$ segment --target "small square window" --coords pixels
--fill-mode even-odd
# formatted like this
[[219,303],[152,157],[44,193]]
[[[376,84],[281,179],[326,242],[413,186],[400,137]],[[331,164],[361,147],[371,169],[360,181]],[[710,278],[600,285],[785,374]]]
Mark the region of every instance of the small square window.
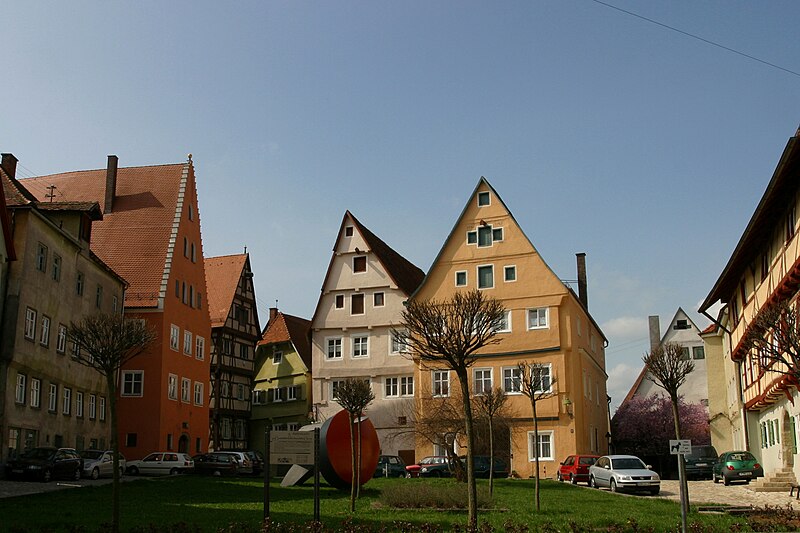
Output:
[[467,244],[476,244],[477,242],[477,231],[471,231],[467,232]]
[[281,351],[275,351],[273,354],[273,364],[277,365],[281,363],[282,361],[283,356],[283,352]]
[[335,300],[335,308],[338,309],[343,309],[345,300],[344,295],[339,294],[341,295],[336,295]]
[[490,194],[487,190],[483,192],[479,192],[478,195],[478,205],[479,207],[488,206],[490,205]]
[[493,288],[493,265],[488,265],[486,266],[479,266],[477,271],[478,277],[478,288],[481,289]]
[[345,237],[352,237],[353,235],[353,226],[346,226],[345,229]]
[[502,241],[503,239],[503,228],[496,228],[492,230],[492,240],[495,241]]
[[357,256],[353,258],[353,273],[361,273],[366,272],[367,268],[367,260],[366,256]]
[[695,346],[693,347],[692,348],[692,353],[693,359],[697,360],[698,359],[705,359],[704,348],[703,346]]
[[516,281],[516,266],[504,266],[504,281],[509,282]]
[[383,307],[385,304],[385,296],[383,292],[376,292],[373,296],[373,306],[376,307]]
[[459,271],[455,273],[455,285],[458,287],[462,287],[467,285],[467,272],[465,271]]

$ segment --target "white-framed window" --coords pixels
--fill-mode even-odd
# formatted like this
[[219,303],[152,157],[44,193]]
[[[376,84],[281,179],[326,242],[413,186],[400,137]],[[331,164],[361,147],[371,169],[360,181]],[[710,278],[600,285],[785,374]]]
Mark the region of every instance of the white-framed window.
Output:
[[[390,331],[390,354],[400,354],[408,352],[408,345],[400,339],[397,339]],[[405,335],[407,332],[399,330],[398,331],[401,335]]]
[[354,256],[352,260],[352,267],[353,273],[363,273],[367,271],[367,256]]
[[204,398],[203,397],[204,384],[201,382],[194,382],[194,404],[202,407]]
[[204,360],[205,341],[204,338],[205,337],[197,336],[195,338],[195,356],[197,360]]
[[43,244],[40,241],[37,245],[36,260],[35,265],[37,270],[41,272],[45,272],[46,268],[48,248]]
[[118,311],[119,300],[117,295],[113,295],[112,298],[112,309],[113,313],[117,313]]
[[326,359],[331,360],[342,359],[342,337],[335,337],[326,339]]
[[538,450],[539,460],[554,460],[553,454],[554,450],[553,431],[540,431],[537,438],[536,432],[530,431],[528,433],[528,451],[529,461],[531,462],[535,461],[535,451],[538,445]]
[[515,265],[505,265],[504,268],[504,282],[515,282],[517,279],[517,273]]
[[365,294],[361,293],[351,295],[351,304],[350,315],[362,315],[365,313],[364,302],[364,295]]
[[381,307],[385,306],[385,293],[383,292],[375,292],[373,295],[373,307]]
[[185,377],[181,379],[181,401],[185,403],[190,403],[191,385],[191,380]]
[[365,357],[369,357],[369,337],[364,335],[359,335],[351,337],[352,350],[351,354],[353,358]]
[[221,419],[221,431],[223,439],[230,439],[231,437],[232,426],[231,419],[226,417]]
[[143,394],[143,378],[144,372],[140,370],[128,370],[122,372],[122,385],[121,396],[141,397]]
[[71,400],[72,392],[71,388],[64,387],[62,390],[63,395],[62,406],[62,415],[70,415],[71,411]]
[[37,316],[37,311],[33,309],[28,307],[26,309],[26,313],[24,335],[25,339],[33,340],[35,339]]
[[494,287],[493,265],[482,265],[477,267],[478,289],[489,289]]
[[433,397],[445,397],[450,395],[450,387],[449,370],[435,370],[432,375],[433,389]]
[[89,419],[94,420],[96,417],[96,395],[94,394],[90,394],[89,397],[88,407],[89,413]]
[[15,398],[15,402],[18,404],[25,404],[27,381],[27,376],[22,373],[17,373],[16,379]]
[[462,287],[467,286],[468,278],[467,271],[455,271],[455,287]]
[[413,397],[414,393],[414,380],[413,376],[400,376],[400,396],[405,397]]
[[511,314],[511,310],[504,310],[503,317],[496,331],[496,332],[501,333],[507,333],[512,331]]
[[290,431],[298,431],[300,426],[299,427],[299,423],[287,423],[287,430]]
[[478,226],[477,230],[467,231],[467,244],[477,244],[478,247],[491,247],[494,242],[501,242],[504,238],[503,228],[494,228],[490,225],[485,224]]
[[528,310],[528,330],[539,329],[545,329],[549,327],[549,308],[543,307],[545,308],[534,308]]
[[237,396],[236,396],[238,400],[243,401],[245,400],[245,388],[243,384],[237,384]]
[[45,315],[42,315],[40,337],[40,344],[44,346],[49,346],[50,321],[49,317]]
[[330,393],[330,399],[335,401],[338,391],[339,387],[344,383],[344,380],[332,380],[331,382]]
[[482,394],[491,392],[492,388],[492,368],[477,368],[473,370],[474,382],[474,394]]
[[61,270],[62,260],[59,255],[54,253],[51,274],[51,279],[56,282],[60,281]]
[[274,351],[273,354],[273,364],[277,365],[281,363],[283,358],[283,352],[281,351]]
[[177,400],[178,376],[174,374],[168,374],[168,398],[171,400]]
[[184,334],[183,350],[185,355],[192,356],[192,333],[185,329]]
[[347,237],[352,237],[354,232],[354,227],[352,226],[346,226],[344,229],[344,236]]
[[99,421],[103,422],[104,421],[106,420],[106,399],[104,396],[100,396],[99,399]]
[[521,393],[522,387],[522,379],[521,370],[517,367],[505,367],[502,369],[503,375],[503,389],[508,394],[517,394]]
[[287,389],[287,401],[293,401],[298,399],[299,395],[299,386],[289,386]]
[[490,193],[487,191],[480,191],[477,196],[477,205],[480,207],[487,206],[491,205]]
[[384,395],[388,398],[395,397],[399,397],[399,377],[386,377],[385,380],[385,390]]
[[67,332],[67,327],[63,324],[59,324],[58,329],[56,349],[57,353],[64,354],[66,350]]
[[245,425],[243,420],[237,419],[234,423],[234,438],[238,440],[244,439],[245,434]]
[[267,393],[271,393],[272,401],[275,402],[284,402],[286,399],[286,388],[276,387],[277,388],[270,389]]
[[48,408],[49,412],[55,413],[57,411],[58,389],[58,385],[52,383],[49,385],[48,402]]
[[31,408],[39,408],[41,405],[41,380],[37,378],[32,378],[31,380],[30,403]]
[[534,365],[528,368],[532,374],[531,379],[532,384],[536,387],[535,393],[548,393],[552,391],[552,365],[548,363],[546,364]]
[[337,294],[335,297],[335,309],[343,309],[345,305],[345,296],[342,294]]
[[179,339],[180,329],[177,325],[171,324],[170,331],[170,349],[175,350],[173,351],[178,351],[179,347]]
[[80,391],[76,391],[75,408],[75,414],[77,418],[83,418],[84,414],[84,393]]

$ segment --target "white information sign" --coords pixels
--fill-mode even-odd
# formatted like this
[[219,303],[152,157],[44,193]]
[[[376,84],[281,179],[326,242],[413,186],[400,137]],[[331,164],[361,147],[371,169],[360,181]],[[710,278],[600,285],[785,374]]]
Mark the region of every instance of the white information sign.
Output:
[[670,454],[676,455],[680,454],[685,455],[691,453],[691,440],[685,439],[679,440],[670,440],[669,443],[670,450]]
[[294,464],[303,465],[309,465],[314,464],[314,432],[282,431],[270,431],[270,464],[281,464],[290,465]]

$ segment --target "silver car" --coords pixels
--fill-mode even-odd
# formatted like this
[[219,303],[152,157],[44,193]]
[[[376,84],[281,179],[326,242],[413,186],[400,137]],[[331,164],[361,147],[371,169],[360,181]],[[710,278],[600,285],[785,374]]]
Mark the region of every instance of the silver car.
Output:
[[[83,458],[83,476],[95,479],[106,476],[113,477],[113,450],[108,450],[104,451],[100,450],[82,450],[79,455]],[[126,459],[119,453],[119,468],[120,476],[122,476],[126,468]]]
[[188,454],[172,452],[155,452],[150,454],[141,460],[132,461],[128,461],[126,471],[134,475],[143,474],[168,475],[174,475],[193,471],[194,467],[194,461]]
[[599,458],[589,469],[589,485],[594,488],[609,487],[612,492],[633,491],[647,491],[654,496],[660,492],[660,477],[646,465],[638,457],[630,455],[607,455]]

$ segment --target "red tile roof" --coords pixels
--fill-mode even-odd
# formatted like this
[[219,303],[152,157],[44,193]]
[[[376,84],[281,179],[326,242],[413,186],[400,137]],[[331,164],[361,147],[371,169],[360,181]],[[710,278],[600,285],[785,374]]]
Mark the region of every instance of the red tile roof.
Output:
[[287,314],[278,311],[275,318],[269,322],[262,338],[258,343],[259,346],[275,343],[290,342],[292,343],[309,371],[312,367],[311,358],[310,329],[311,329],[311,321]]
[[208,305],[212,328],[224,325],[228,318],[232,303],[247,260],[247,254],[233,255],[205,258],[204,262]]
[[[126,307],[157,307],[182,180],[191,170],[189,163],[167,165],[119,168],[117,173],[116,188],[112,213],[104,215],[103,220],[93,223],[91,249],[130,283],[126,296]],[[98,202],[104,208],[106,177],[106,169],[70,172],[20,180],[28,190],[40,200],[44,199],[50,185],[55,185],[55,202]]]

